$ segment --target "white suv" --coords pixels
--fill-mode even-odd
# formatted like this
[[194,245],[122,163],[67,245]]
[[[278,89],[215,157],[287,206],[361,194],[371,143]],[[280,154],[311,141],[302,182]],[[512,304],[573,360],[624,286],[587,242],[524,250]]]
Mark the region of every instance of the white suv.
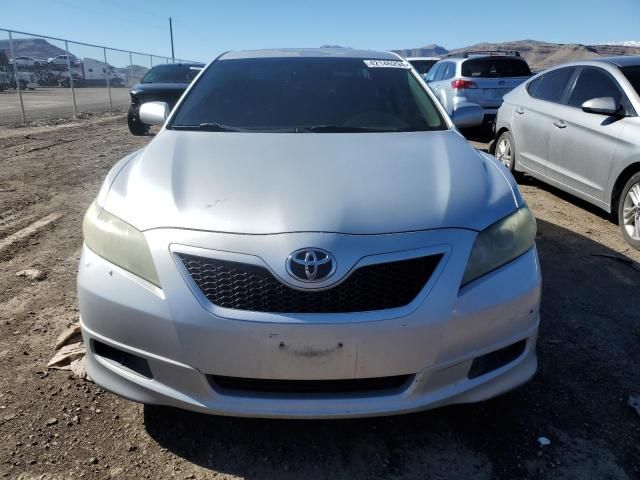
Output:
[[478,125],[485,123],[494,123],[498,108],[502,105],[503,96],[531,76],[531,71],[525,60],[521,58],[519,52],[507,52],[484,51],[480,52],[467,52],[458,56],[444,58],[432,67],[426,77],[427,83],[451,117],[455,118],[457,110],[462,106],[470,103],[479,105],[484,111],[484,119],[478,121]]

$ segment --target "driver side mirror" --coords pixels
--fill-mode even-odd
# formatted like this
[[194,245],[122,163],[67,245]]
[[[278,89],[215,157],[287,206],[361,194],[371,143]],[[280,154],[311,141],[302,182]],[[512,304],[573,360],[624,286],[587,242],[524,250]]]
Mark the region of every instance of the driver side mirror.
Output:
[[483,123],[484,117],[484,112],[483,108],[476,104],[471,103],[467,103],[458,106],[451,117],[454,124],[457,128],[464,128],[477,126]]
[[583,103],[581,107],[584,112],[588,113],[604,115],[611,116],[616,116],[620,115],[621,111],[620,107],[615,101],[612,97],[601,97],[589,100]]
[[165,122],[169,115],[170,111],[168,104],[164,102],[154,101],[156,102],[150,102],[144,103],[140,106],[139,113],[140,120],[145,124],[162,126]]

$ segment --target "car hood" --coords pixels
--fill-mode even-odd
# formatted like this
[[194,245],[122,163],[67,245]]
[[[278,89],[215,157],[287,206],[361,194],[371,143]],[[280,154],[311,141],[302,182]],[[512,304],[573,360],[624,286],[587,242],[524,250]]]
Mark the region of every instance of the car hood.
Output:
[[378,234],[455,227],[480,230],[515,210],[523,202],[511,176],[490,157],[476,151],[455,131],[391,133],[239,133],[193,132],[164,130],[145,148],[117,165],[107,179],[98,200],[107,210],[141,230],[170,227],[232,233],[259,234],[309,231],[338,232],[348,234]]
[[142,83],[134,86],[133,91],[140,93],[168,92],[181,92],[185,90],[189,85],[189,83],[150,83],[142,84]]

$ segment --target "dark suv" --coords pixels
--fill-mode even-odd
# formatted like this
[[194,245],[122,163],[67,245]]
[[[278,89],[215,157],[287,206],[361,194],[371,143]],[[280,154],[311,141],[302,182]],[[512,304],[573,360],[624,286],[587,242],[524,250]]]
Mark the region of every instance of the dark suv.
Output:
[[139,84],[135,85],[130,91],[131,103],[127,118],[130,132],[135,135],[147,135],[150,126],[141,122],[138,113],[140,105],[145,102],[158,101],[166,102],[172,109],[190,83],[204,66],[204,64],[189,63],[191,64],[168,64],[155,66],[146,73]]

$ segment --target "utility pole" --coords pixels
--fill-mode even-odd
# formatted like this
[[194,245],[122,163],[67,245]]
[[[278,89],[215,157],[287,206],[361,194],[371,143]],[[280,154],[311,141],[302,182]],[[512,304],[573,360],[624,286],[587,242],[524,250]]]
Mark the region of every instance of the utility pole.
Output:
[[175,63],[174,46],[173,36],[172,23],[172,19],[170,16],[169,18],[170,35],[171,41],[171,47],[172,59],[172,63]]

